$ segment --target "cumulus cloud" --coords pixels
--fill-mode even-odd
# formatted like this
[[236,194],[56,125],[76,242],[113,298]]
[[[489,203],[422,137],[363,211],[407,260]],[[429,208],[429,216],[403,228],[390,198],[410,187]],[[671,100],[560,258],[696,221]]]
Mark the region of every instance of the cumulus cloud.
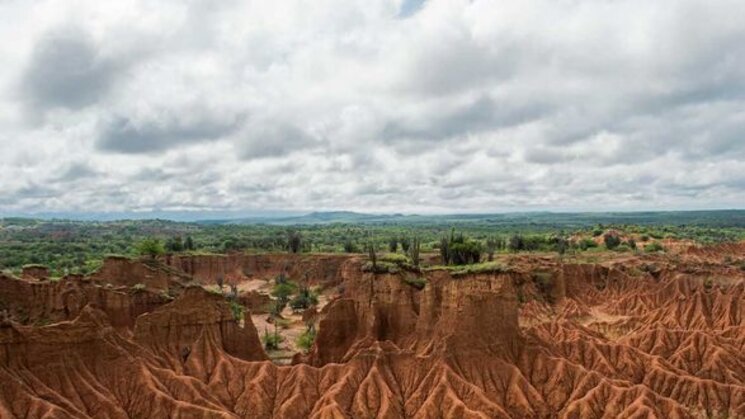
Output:
[[32,211],[141,210],[347,209],[404,212],[519,210],[528,209],[626,209],[740,207],[745,200],[745,139],[745,4],[738,0],[711,2],[687,0],[663,4],[639,0],[597,1],[382,0],[323,0],[310,7],[303,1],[261,2],[225,1],[217,7],[199,0],[149,3],[133,0],[112,3],[83,0],[73,6],[49,0],[34,2],[0,2],[0,54],[8,59],[0,71],[0,212]]
[[24,97],[34,108],[61,107],[75,109],[92,104],[99,100],[111,85],[115,73],[111,63],[99,55],[97,48],[89,34],[76,27],[68,27],[53,30],[43,35],[33,48],[22,83]]

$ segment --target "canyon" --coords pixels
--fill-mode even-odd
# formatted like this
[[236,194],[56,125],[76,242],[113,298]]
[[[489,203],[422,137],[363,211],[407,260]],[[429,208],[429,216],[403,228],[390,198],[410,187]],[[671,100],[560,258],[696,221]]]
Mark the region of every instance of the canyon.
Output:
[[[50,279],[43,269],[30,270],[20,277],[0,274],[0,418],[419,418],[442,417],[483,418],[700,418],[745,416],[745,242],[707,247],[688,245],[666,253],[645,254],[605,252],[590,256],[561,256],[546,254],[498,255],[499,269],[461,273],[438,266],[387,273],[365,272],[365,256],[332,254],[275,254],[173,255],[151,260],[110,257],[94,275]],[[279,361],[263,348],[261,337],[266,331],[267,288],[279,274],[322,291],[318,312],[302,317],[318,331],[313,344],[306,352],[290,346],[291,354]],[[232,301],[216,282],[236,287]],[[238,319],[231,306],[238,301],[246,316]]]

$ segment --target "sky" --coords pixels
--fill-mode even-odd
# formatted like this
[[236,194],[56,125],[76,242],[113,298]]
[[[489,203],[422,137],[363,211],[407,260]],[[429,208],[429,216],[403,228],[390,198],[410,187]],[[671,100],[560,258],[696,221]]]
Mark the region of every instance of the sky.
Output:
[[513,0],[397,0],[167,1],[0,0],[0,213],[196,211],[233,212],[327,210],[418,213],[493,212],[535,210],[618,210],[744,208],[745,199],[745,3],[741,0]]

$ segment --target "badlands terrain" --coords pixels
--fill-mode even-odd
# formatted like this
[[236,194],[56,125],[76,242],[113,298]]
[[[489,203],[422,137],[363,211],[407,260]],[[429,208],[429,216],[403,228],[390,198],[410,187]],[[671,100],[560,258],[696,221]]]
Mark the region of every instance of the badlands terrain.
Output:
[[[503,418],[717,418],[745,416],[745,243],[705,247],[682,244],[660,254],[598,252],[588,255],[527,254],[499,255],[495,263],[470,270],[438,269],[435,255],[423,255],[422,270],[404,266],[386,273],[369,273],[367,255],[279,254],[180,255],[138,260],[112,257],[94,274],[49,280],[43,267],[28,268],[21,276],[0,275],[0,418]],[[281,325],[268,314],[271,287],[280,275],[320,291],[317,307],[300,312],[285,308]],[[308,351],[297,347],[296,338],[309,327],[318,332]],[[276,332],[284,337],[277,350],[266,351],[261,338]]]

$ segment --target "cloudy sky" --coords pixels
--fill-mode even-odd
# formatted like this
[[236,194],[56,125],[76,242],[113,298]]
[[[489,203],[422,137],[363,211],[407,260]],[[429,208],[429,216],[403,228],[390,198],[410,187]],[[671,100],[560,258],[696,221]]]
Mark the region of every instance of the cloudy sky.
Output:
[[745,3],[741,0],[535,0],[340,0],[50,1],[0,0],[0,213],[52,211],[315,210],[343,209],[382,212],[475,212],[541,209],[556,210],[742,208],[745,201]]

